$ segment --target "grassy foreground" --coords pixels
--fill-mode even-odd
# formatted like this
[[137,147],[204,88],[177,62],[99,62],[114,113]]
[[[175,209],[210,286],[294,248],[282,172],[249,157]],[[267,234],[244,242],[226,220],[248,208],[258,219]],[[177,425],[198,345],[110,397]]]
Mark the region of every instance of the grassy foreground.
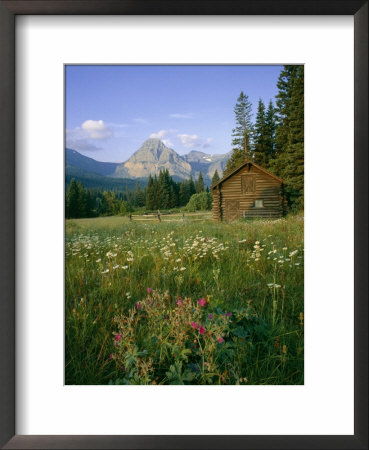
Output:
[[160,222],[151,219],[131,221],[124,217],[66,220],[65,318],[66,332],[65,372],[66,384],[304,384],[303,313],[304,272],[303,243],[303,216],[296,216],[275,220],[257,220],[227,224],[213,222],[208,215],[199,214],[183,218],[166,217]]

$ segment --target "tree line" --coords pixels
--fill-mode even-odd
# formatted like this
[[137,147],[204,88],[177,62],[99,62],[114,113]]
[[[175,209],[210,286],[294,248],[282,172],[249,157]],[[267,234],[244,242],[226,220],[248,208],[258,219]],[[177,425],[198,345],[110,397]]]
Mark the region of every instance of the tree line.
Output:
[[[150,211],[171,209],[180,207],[183,208],[189,205],[189,210],[206,209],[211,209],[211,204],[212,198],[208,188],[209,187],[205,187],[204,181],[201,171],[195,182],[192,178],[178,182],[174,181],[167,169],[160,171],[158,176],[149,176],[147,187],[142,188],[139,182],[136,183],[136,187],[134,191],[127,188],[125,192],[116,192],[97,189],[85,189],[82,183],[76,179],[72,179],[67,189],[66,196],[66,207],[65,212],[66,218],[78,218],[117,215],[125,215],[137,210],[145,210]],[[189,203],[192,197],[194,197],[191,203]]]
[[303,210],[304,174],[304,65],[285,65],[280,73],[277,84],[278,91],[275,104],[270,99],[267,108],[261,99],[259,100],[254,124],[252,120],[252,105],[246,93],[241,92],[234,109],[236,126],[232,131],[232,153],[227,163],[225,175],[229,173],[240,165],[247,159],[251,160],[283,179],[287,200],[292,210]]

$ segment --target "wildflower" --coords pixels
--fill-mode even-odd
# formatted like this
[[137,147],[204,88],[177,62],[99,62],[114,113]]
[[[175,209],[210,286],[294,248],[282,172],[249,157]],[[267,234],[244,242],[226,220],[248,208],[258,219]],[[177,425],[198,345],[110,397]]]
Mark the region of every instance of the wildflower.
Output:
[[232,316],[232,312],[229,312],[227,313],[226,314],[227,317]]
[[149,286],[147,289],[147,293],[150,294],[152,293],[152,290]]
[[128,263],[129,262],[133,262],[134,260],[134,258],[127,258]]
[[204,333],[205,331],[204,327],[200,326],[199,331],[200,335]]
[[113,265],[113,270],[116,270],[119,266],[120,265],[115,265],[114,267]]
[[180,271],[182,271],[186,270],[186,267],[182,267],[181,266]]
[[193,329],[197,329],[198,328],[198,324],[196,322],[192,322],[191,325],[191,326]]
[[120,267],[122,267],[122,269],[126,270],[129,268],[127,267],[129,266],[125,265]]
[[204,298],[202,298],[198,300],[198,304],[203,307],[204,306],[206,305],[206,299]]
[[120,340],[121,342],[122,336],[121,334],[117,334],[115,337],[115,340],[119,342]]
[[176,303],[177,303],[178,306],[182,304],[182,299],[178,299]]
[[136,305],[137,310],[139,310],[141,307],[140,303],[138,302]]
[[220,344],[224,342],[224,339],[221,337],[220,336],[217,340],[219,344],[220,342]]
[[101,262],[101,258],[100,258],[96,260],[96,264],[97,263]]
[[213,314],[211,313],[208,314],[208,318],[210,321],[213,317]]
[[103,274],[105,274],[109,272],[109,269],[105,269],[107,270],[100,272]]

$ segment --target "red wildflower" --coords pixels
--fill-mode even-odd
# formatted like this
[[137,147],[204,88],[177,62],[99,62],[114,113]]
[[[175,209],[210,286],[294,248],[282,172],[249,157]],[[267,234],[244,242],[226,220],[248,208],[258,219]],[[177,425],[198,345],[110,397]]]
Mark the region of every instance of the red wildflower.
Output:
[[205,331],[204,327],[200,326],[199,331],[200,335],[204,333]]
[[202,298],[198,300],[198,304],[203,307],[204,306],[205,306],[207,301],[206,300],[205,298]]
[[136,305],[137,310],[139,310],[141,307],[140,303],[138,302]]
[[218,341],[220,344],[224,342],[224,340],[221,336],[220,338],[219,336]]
[[198,324],[196,322],[192,322],[191,325],[192,328],[197,329],[198,328]]
[[116,342],[117,341],[121,341],[122,337],[122,335],[121,334],[117,334],[115,337]]
[[152,290],[149,286],[147,289],[147,293],[150,294],[152,293]]

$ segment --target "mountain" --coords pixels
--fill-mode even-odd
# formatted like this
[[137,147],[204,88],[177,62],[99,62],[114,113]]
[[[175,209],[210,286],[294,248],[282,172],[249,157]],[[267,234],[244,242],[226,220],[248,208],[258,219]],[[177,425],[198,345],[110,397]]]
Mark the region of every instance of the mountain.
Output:
[[108,176],[104,176],[94,173],[88,172],[80,168],[69,165],[67,165],[65,172],[65,183],[67,188],[73,178],[82,183],[85,189],[95,189],[119,192],[126,191],[126,189],[130,190],[134,190],[138,181],[142,189],[147,186],[147,179],[137,179],[115,178]]
[[213,155],[198,151],[191,151],[187,154],[182,156],[178,154],[172,149],[168,148],[163,142],[158,139],[148,139],[142,145],[126,162],[118,163],[100,162],[80,154],[75,150],[66,148],[66,176],[70,178],[74,177],[86,184],[86,187],[108,186],[112,185],[117,188],[122,183],[117,181],[122,179],[125,184],[129,180],[134,180],[141,181],[148,178],[149,174],[158,175],[160,170],[167,169],[175,181],[187,179],[192,175],[195,179],[202,172],[205,184],[209,185],[216,169],[221,177],[231,152],[224,154],[217,154]]
[[180,178],[189,178],[192,172],[191,165],[187,162],[172,149],[166,147],[164,143],[158,139],[147,139],[137,151],[125,162],[117,166],[113,175],[115,177],[131,177],[135,178],[142,177],[148,177],[150,173],[151,175],[158,174],[161,170],[168,169],[170,175],[179,177]]
[[197,151],[191,151],[182,157],[191,165],[192,170],[192,174],[196,179],[200,171],[201,171],[205,179],[211,180],[216,170],[221,177],[225,169],[227,161],[231,154],[231,152],[224,154],[220,154],[210,155],[203,152]]
[[108,176],[113,174],[115,170],[119,163],[104,162],[100,162],[93,159],[85,156],[74,150],[66,148],[65,154],[65,158],[66,166],[71,166],[79,168],[87,172],[104,176]]

